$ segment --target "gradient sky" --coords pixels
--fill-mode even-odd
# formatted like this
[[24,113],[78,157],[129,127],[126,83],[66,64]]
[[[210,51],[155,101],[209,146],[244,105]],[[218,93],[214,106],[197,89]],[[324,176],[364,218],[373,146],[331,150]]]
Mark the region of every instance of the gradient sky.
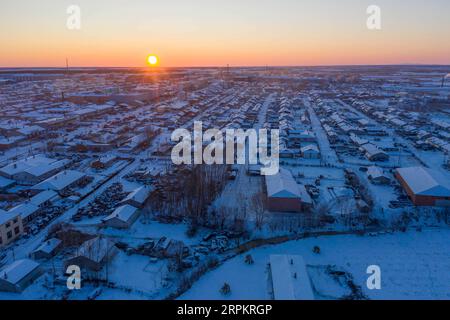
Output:
[[[374,64],[398,64],[409,63],[432,64],[450,64],[450,0],[213,0],[38,0],[0,0],[0,67],[57,67],[65,65],[65,57],[69,58],[71,66],[107,66],[138,67],[145,66],[147,55],[151,53],[158,55],[163,67],[187,66],[302,65]],[[366,28],[366,7],[372,4],[380,5],[382,12],[382,31],[371,31]],[[67,7],[74,3],[81,7],[82,28],[79,32],[66,29]]]

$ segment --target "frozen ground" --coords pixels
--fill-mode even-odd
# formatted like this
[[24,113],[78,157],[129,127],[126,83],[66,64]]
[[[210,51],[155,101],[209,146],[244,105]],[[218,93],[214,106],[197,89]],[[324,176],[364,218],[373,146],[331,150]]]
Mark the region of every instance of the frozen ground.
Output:
[[[380,235],[375,237],[347,236],[321,237],[289,242],[279,245],[262,247],[236,257],[226,262],[217,269],[206,274],[187,292],[180,299],[267,299],[267,264],[270,254],[298,254],[303,256],[314,285],[321,290],[321,295],[338,295],[342,288],[337,288],[335,283],[321,281],[327,278],[324,274],[318,276],[316,266],[333,265],[352,274],[354,278],[354,282],[362,288],[365,295],[371,299],[450,299],[450,252],[447,247],[450,240],[450,229],[432,229],[421,232],[414,232]],[[366,270],[369,265],[379,265],[381,269],[381,290],[368,290],[366,286],[367,277]],[[231,294],[227,296],[220,295],[219,290],[225,281],[231,285]],[[244,258],[246,254],[251,254],[255,262],[252,266],[244,263]],[[314,246],[318,246],[322,249],[320,254],[314,254],[312,250]]]

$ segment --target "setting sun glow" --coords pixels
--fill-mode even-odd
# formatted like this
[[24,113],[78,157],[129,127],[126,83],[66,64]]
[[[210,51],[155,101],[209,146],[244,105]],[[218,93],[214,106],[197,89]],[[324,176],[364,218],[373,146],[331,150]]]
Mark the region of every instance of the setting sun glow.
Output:
[[153,55],[149,55],[147,59],[148,64],[151,66],[156,66],[158,64],[158,60],[157,56]]

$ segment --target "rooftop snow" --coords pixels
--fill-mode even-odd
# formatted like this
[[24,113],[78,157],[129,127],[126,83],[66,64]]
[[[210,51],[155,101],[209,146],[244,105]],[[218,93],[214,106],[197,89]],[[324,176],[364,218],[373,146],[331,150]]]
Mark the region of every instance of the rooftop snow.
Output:
[[123,201],[127,201],[130,200],[135,201],[140,204],[143,204],[148,197],[150,192],[147,187],[143,186],[140,187],[132,191]]
[[450,182],[437,171],[422,167],[410,167],[408,168],[398,168],[396,171],[403,179],[408,185],[411,189],[416,195],[426,195],[431,196],[450,197]]
[[59,191],[65,188],[75,182],[79,180],[85,176],[85,174],[81,172],[72,170],[65,170],[49,178],[34,186],[33,189],[42,190],[52,190]]
[[47,253],[51,253],[62,241],[56,238],[53,238],[43,242],[34,252],[41,251]]
[[30,199],[30,203],[34,204],[34,205],[38,206],[47,201],[52,199],[58,195],[55,191],[51,190],[48,190],[41,192]]
[[270,264],[274,298],[277,300],[315,300],[311,286],[309,277],[307,273],[305,264],[302,257],[297,255],[287,256],[289,255],[270,255]]
[[9,214],[20,214],[23,220],[24,219],[33,214],[40,209],[39,208],[39,207],[31,203],[23,203],[13,208],[8,211]]
[[103,221],[107,221],[116,218],[127,223],[129,220],[135,213],[138,209],[136,207],[129,205],[124,205],[115,209],[110,215],[103,219]]
[[0,171],[10,176],[22,172],[28,172],[31,174],[41,174],[47,170],[52,170],[56,167],[51,166],[52,164],[57,163],[61,164],[63,162],[52,159],[46,157],[42,155],[35,155],[12,163],[0,169]]
[[280,168],[279,174],[274,175],[270,175],[266,176],[266,183],[267,193],[269,197],[284,198],[300,198],[303,202],[310,203],[311,199],[304,186],[298,185],[294,179],[290,171]]
[[13,284],[17,284],[25,277],[37,268],[39,267],[39,263],[29,259],[25,259],[21,260],[17,260],[0,271],[0,278]]

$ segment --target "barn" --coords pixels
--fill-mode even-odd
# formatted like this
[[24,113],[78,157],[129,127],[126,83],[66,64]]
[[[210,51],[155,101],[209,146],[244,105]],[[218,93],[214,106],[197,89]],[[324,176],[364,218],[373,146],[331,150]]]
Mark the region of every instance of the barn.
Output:
[[398,168],[395,172],[395,176],[402,186],[415,206],[450,206],[450,182],[437,171],[422,167],[410,167],[406,168]]
[[281,168],[278,174],[265,177],[266,181],[267,201],[268,210],[275,212],[300,212],[304,211],[312,205],[312,201],[304,186],[297,184],[290,171]]

